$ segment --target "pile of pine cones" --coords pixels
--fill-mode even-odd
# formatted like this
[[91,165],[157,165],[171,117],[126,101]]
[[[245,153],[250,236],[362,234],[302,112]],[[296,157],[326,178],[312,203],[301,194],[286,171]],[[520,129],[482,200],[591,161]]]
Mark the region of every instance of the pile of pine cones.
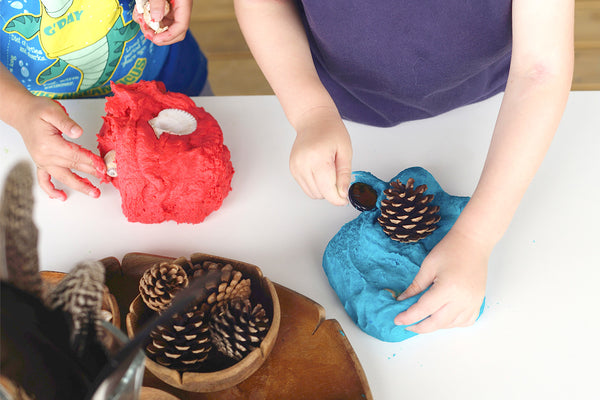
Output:
[[145,352],[148,357],[162,366],[182,372],[204,372],[218,370],[234,364],[260,345],[270,326],[270,320],[263,305],[251,299],[252,282],[230,264],[225,264],[208,261],[195,265],[186,260],[184,263],[162,262],[156,264],[146,271],[140,280],[139,289],[142,300],[151,309],[159,313],[167,308],[178,291],[188,286],[193,279],[202,279],[206,281],[198,303],[190,307],[183,313],[175,315],[167,325],[160,326],[152,332],[145,346]]

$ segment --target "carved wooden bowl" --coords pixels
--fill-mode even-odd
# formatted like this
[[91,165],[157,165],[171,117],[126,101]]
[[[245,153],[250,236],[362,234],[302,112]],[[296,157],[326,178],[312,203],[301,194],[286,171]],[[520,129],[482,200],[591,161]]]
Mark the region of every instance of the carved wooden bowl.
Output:
[[[262,365],[269,355],[275,344],[279,330],[281,315],[279,300],[274,285],[268,278],[264,277],[261,270],[257,266],[238,261],[200,253],[191,254],[190,261],[194,264],[201,264],[205,261],[227,264],[231,264],[234,268],[242,273],[244,278],[250,278],[252,285],[251,301],[261,303],[265,309],[271,321],[269,329],[258,348],[253,350],[240,360],[221,369],[215,368],[214,372],[181,372],[165,367],[146,357],[146,368],[157,377],[171,386],[192,392],[215,392],[235,386],[248,378]],[[155,311],[149,309],[139,295],[131,302],[126,319],[127,334],[132,338],[143,327],[145,323],[155,315]],[[173,261],[176,263],[185,261],[185,257]]]
[[[116,327],[120,329],[121,325],[121,318],[118,304],[114,296],[105,285],[102,307],[103,318]],[[67,274],[63,272],[45,270],[40,272],[43,282],[51,287],[57,285]]]

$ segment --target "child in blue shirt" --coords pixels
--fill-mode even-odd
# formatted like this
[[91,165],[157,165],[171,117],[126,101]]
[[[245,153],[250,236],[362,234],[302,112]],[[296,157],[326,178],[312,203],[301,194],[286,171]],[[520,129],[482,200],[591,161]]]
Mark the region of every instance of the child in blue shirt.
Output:
[[168,90],[195,96],[209,89],[207,82],[207,61],[188,29],[192,4],[192,0],[180,0],[168,14],[164,15],[165,0],[150,0],[152,18],[169,27],[166,31],[156,34],[145,23],[135,8],[134,0],[0,0],[0,92],[4,93],[0,100],[0,119],[18,130],[37,167],[37,176],[40,186],[52,198],[66,199],[66,192],[55,188],[52,178],[93,197],[99,197],[100,191],[87,180],[75,174],[75,170],[101,178],[106,174],[104,164],[98,156],[63,138],[62,134],[74,139],[82,135],[82,130],[53,99],[98,97],[110,95],[110,82],[133,83],[142,80],[161,80]]
[[290,156],[290,170],[305,193],[315,199],[325,198],[334,205],[345,205],[351,175],[352,145],[342,118],[377,126],[392,126],[404,121],[430,117],[504,92],[489,151],[478,185],[466,207],[448,234],[427,256],[412,284],[397,299],[402,300],[430,288],[413,306],[395,318],[395,322],[421,334],[443,328],[471,325],[476,320],[484,296],[489,255],[507,228],[522,197],[544,157],[564,111],[571,83],[573,64],[573,0],[444,0],[410,1],[384,0],[373,2],[361,0],[235,0],[236,15],[249,47],[280,102],[297,135]]

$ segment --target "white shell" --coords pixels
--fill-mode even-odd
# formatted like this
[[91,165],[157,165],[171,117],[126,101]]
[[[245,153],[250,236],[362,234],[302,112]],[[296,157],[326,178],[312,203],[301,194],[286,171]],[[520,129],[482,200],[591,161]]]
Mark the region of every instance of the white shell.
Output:
[[117,177],[117,171],[116,154],[115,150],[111,150],[105,154],[104,159],[106,165],[107,171],[107,175],[111,176],[112,177]]
[[[156,34],[166,31],[168,28],[168,26],[161,26],[161,22],[153,20],[150,14],[150,2],[146,0],[143,6],[143,16],[144,20],[149,27],[154,30]],[[164,15],[168,14],[170,10],[170,6],[168,0],[165,4],[165,8]]]
[[193,115],[183,110],[170,108],[171,109],[164,109],[154,118],[148,121],[154,130],[157,137],[159,137],[164,131],[175,135],[186,135],[194,132],[197,127],[197,121]]

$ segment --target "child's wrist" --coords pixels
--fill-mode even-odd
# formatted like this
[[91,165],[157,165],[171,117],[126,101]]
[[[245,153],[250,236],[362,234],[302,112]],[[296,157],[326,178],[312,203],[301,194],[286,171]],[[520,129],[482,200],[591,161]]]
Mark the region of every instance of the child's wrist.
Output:
[[10,96],[10,101],[5,106],[3,111],[2,120],[9,125],[21,132],[24,124],[30,123],[30,119],[27,112],[30,108],[31,102],[37,98],[29,92],[23,92],[21,93],[16,93],[12,96]]
[[312,107],[301,112],[295,120],[289,122],[299,134],[301,132],[307,127],[316,124],[328,123],[341,121],[341,118],[337,109],[335,106],[320,105]]

